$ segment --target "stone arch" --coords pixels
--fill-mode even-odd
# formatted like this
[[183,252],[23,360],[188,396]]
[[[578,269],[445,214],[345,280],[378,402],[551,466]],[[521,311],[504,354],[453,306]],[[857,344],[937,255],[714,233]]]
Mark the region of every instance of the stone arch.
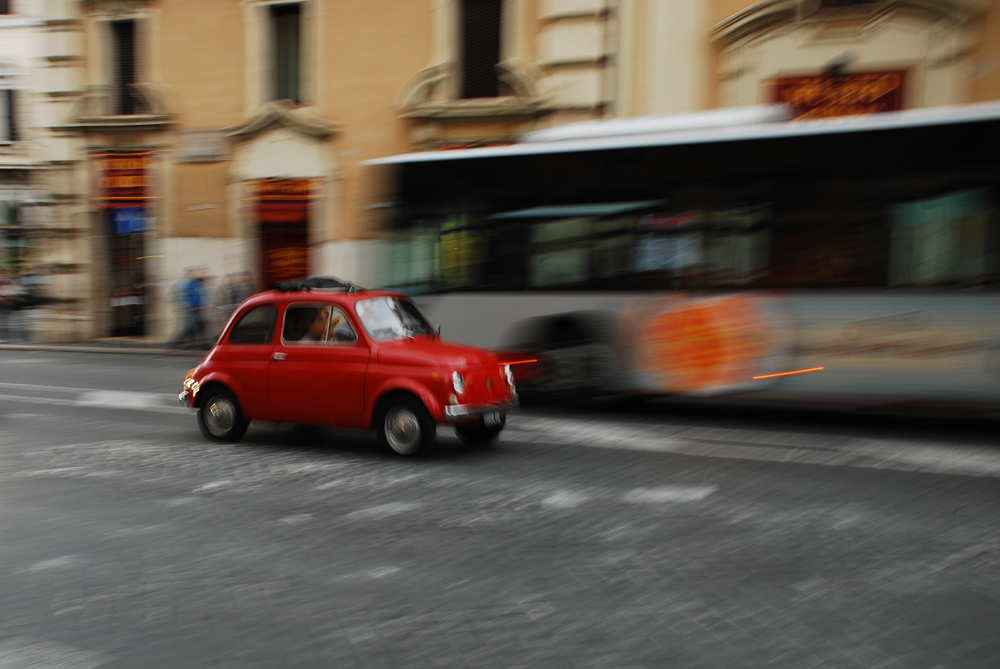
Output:
[[984,9],[965,0],[882,0],[846,8],[824,9],[819,0],[762,0],[730,16],[710,30],[711,40],[718,53],[716,83],[720,106],[737,106],[765,102],[764,84],[777,76],[789,73],[820,72],[835,67],[851,72],[898,70],[904,72],[904,107],[924,107],[967,102],[968,93],[962,72],[965,62],[976,50],[978,37],[976,29]]

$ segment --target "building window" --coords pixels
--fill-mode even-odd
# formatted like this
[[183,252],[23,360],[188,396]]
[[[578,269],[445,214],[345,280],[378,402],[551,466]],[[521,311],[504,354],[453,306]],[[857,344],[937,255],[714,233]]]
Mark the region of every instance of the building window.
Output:
[[272,60],[273,76],[273,100],[288,100],[298,103],[302,101],[302,59],[301,54],[302,22],[301,3],[271,5],[270,9],[271,15],[273,56]]
[[14,0],[0,0],[0,15],[6,15],[15,13],[12,7]]
[[16,92],[13,90],[0,90],[0,141],[12,142],[19,140],[16,111]]
[[463,0],[461,7],[462,46],[461,59],[461,67],[462,71],[460,97],[465,99],[498,97],[500,87],[499,74],[496,67],[500,61],[501,53],[502,0]]
[[114,100],[114,114],[119,115],[132,115],[137,113],[137,94],[135,86],[138,82],[136,43],[136,20],[120,20],[111,22],[112,40],[113,79],[112,84]]

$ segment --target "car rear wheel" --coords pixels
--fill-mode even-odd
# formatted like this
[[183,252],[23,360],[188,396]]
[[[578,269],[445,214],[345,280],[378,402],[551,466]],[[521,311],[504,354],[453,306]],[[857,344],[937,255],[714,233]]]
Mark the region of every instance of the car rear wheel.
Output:
[[378,424],[378,434],[380,442],[397,454],[411,456],[429,447],[433,441],[435,433],[434,423],[421,403],[412,398],[400,398],[391,401],[385,409]]
[[214,441],[236,441],[244,435],[249,423],[244,416],[235,397],[226,389],[212,389],[198,410],[198,423],[202,433],[207,438]]

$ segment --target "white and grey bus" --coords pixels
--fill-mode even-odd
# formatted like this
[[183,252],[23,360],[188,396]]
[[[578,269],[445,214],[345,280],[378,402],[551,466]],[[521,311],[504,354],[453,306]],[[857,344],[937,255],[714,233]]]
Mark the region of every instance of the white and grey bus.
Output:
[[768,106],[722,110],[680,116],[591,122],[538,131],[511,145],[391,156],[367,163],[392,185],[385,200],[387,249],[382,284],[412,294],[449,338],[498,350],[514,363],[521,389],[538,397],[613,392],[708,396],[773,403],[806,402],[855,406],[948,404],[994,411],[1000,406],[1000,156],[1000,104],[990,103],[807,122],[789,121],[784,108]]

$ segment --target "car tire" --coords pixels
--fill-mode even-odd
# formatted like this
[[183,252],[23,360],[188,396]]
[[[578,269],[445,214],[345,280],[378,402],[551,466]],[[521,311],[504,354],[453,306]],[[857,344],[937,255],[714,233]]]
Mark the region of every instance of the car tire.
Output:
[[488,427],[482,424],[456,426],[456,434],[460,441],[465,444],[471,446],[487,446],[493,443],[496,439],[504,426]]
[[199,408],[197,416],[200,430],[207,439],[219,442],[231,442],[239,440],[245,433],[249,424],[242,412],[234,395],[226,389],[211,389]]
[[412,456],[430,447],[435,437],[435,425],[423,404],[413,398],[401,397],[389,402],[381,413],[377,425],[378,438],[381,444],[397,455]]

